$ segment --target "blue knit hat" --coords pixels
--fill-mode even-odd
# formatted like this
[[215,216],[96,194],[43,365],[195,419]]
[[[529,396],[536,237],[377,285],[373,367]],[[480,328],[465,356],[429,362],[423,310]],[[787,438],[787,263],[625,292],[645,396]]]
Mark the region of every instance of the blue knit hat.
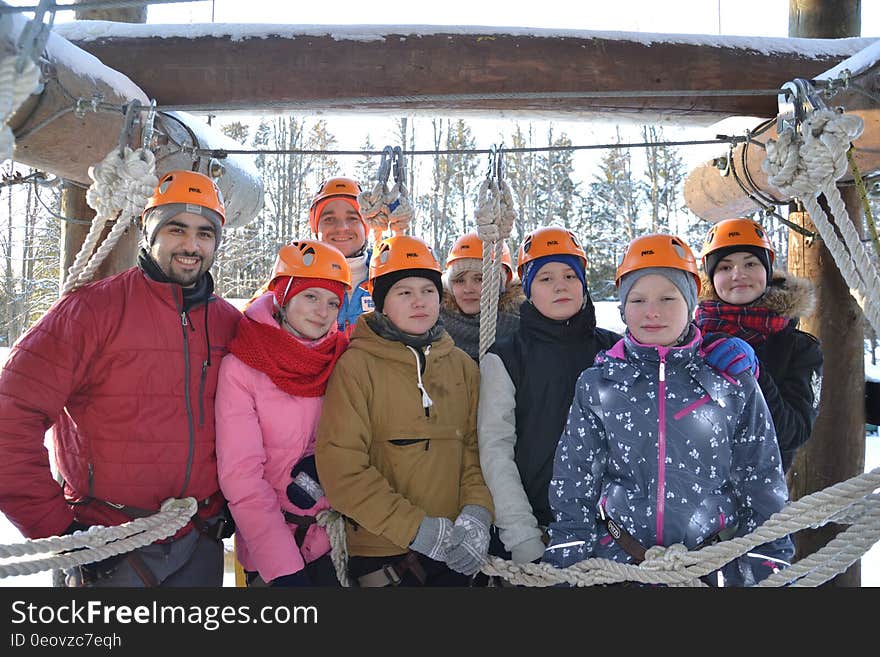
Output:
[[523,291],[527,298],[531,298],[531,284],[540,269],[545,265],[552,262],[558,262],[569,266],[576,274],[583,286],[585,295],[587,291],[585,276],[585,270],[583,262],[579,257],[569,254],[552,254],[537,258],[527,263],[524,267]]

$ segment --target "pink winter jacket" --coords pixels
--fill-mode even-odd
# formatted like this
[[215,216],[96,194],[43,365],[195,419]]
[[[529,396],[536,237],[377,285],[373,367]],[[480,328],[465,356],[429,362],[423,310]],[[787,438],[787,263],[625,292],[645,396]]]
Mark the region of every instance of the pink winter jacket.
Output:
[[[281,511],[310,516],[330,507],[325,496],[311,509],[299,509],[287,499],[286,488],[291,482],[291,470],[301,459],[314,453],[316,430],[324,398],[295,397],[279,389],[267,375],[245,364],[233,354],[228,354],[221,362],[215,404],[218,472],[220,485],[235,521],[237,558],[245,570],[258,572],[264,582],[300,571],[304,565],[330,552],[330,544],[326,531],[316,524],[309,527],[301,551],[293,538],[296,525],[286,523]],[[272,315],[272,293],[265,293],[244,312],[255,321],[278,326]]]

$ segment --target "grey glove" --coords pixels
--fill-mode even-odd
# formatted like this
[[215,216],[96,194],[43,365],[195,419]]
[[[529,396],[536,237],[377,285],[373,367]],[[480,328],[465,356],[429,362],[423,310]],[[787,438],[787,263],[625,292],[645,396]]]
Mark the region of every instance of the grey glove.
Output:
[[446,562],[451,569],[469,576],[477,573],[486,559],[490,540],[489,527],[491,520],[491,513],[483,507],[478,505],[466,505],[460,513],[453,526],[453,530]]
[[450,538],[453,531],[453,523],[447,518],[426,517],[422,521],[415,537],[410,545],[411,549],[437,561],[446,562]]

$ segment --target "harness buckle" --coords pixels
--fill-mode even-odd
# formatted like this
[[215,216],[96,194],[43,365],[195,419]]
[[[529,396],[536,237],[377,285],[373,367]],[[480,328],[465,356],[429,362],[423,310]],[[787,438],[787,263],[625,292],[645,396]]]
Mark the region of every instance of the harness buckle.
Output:
[[393,586],[397,586],[401,583],[402,579],[393,565],[389,564],[384,564],[382,567],[382,571],[384,575],[388,578],[389,583]]

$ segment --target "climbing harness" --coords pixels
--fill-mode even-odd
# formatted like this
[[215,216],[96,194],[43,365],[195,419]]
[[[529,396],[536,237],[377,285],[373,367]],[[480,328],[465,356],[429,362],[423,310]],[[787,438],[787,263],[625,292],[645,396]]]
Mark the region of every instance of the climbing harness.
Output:
[[501,267],[502,242],[509,237],[516,217],[512,192],[503,178],[503,144],[497,146],[493,145],[490,153],[487,174],[479,190],[475,215],[478,235],[483,242],[482,261],[482,277],[480,307],[480,321],[479,358],[481,359],[495,340],[500,287],[499,282]]

